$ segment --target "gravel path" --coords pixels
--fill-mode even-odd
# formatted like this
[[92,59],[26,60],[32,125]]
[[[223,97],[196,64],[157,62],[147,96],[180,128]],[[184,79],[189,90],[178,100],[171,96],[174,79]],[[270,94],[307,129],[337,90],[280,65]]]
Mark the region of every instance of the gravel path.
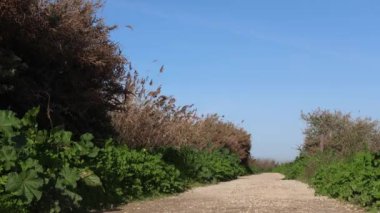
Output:
[[207,212],[286,212],[292,213],[299,212],[339,212],[343,213],[358,212],[364,212],[354,206],[324,197],[314,195],[314,190],[310,188],[305,184],[298,181],[290,180],[282,180],[283,175],[275,173],[267,173],[263,174],[242,177],[237,180],[204,187],[195,188],[179,195],[150,201],[135,202],[119,208],[116,212],[148,213],[159,212],[192,212],[196,213]]

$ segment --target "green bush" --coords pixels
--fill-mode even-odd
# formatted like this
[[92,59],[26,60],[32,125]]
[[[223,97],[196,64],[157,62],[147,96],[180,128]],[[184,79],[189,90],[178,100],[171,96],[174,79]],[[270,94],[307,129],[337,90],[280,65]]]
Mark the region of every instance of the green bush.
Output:
[[106,192],[104,197],[96,197],[99,199],[98,203],[108,202],[109,203],[121,203],[130,200],[155,195],[162,193],[166,194],[180,192],[185,190],[186,186],[180,177],[180,173],[175,167],[164,162],[161,155],[157,154],[152,154],[144,150],[131,150],[125,146],[121,146],[117,147],[107,143],[104,149],[101,150],[97,159],[96,171],[101,177]]
[[274,172],[278,172],[284,174],[286,179],[298,179],[304,171],[305,162],[304,157],[299,157],[293,162],[284,163],[280,165],[273,170]]
[[336,156],[334,152],[319,152],[313,155],[302,154],[296,158],[293,162],[284,163],[275,168],[273,171],[278,172],[284,174],[286,179],[295,179],[310,183],[311,178],[315,176],[316,172],[319,168],[325,167],[331,164],[331,162],[335,162],[341,160],[342,158]]
[[170,193],[183,191],[186,187],[180,178],[180,172],[173,166],[165,163],[159,154],[151,154],[145,151],[130,150],[126,147],[113,145],[111,140],[106,143],[105,147],[96,147],[91,141],[94,137],[90,134],[83,134],[78,141],[73,141],[71,132],[55,129],[51,131],[38,130],[35,120],[39,110],[35,108],[27,113],[22,119],[18,119],[12,111],[0,111],[0,208],[1,212],[20,212],[24,211],[54,212],[80,210],[105,207],[109,204],[118,204],[133,199],[149,196],[160,193]]
[[79,189],[79,184],[83,189],[101,187],[102,184],[99,178],[93,171],[88,163],[98,155],[99,148],[95,147],[91,141],[93,139],[91,134],[83,134],[77,143],[71,140],[72,133],[66,131],[55,129],[49,132],[45,130],[38,130],[35,120],[38,113],[38,107],[27,113],[22,119],[18,119],[13,112],[7,111],[0,111],[0,143],[1,147],[0,152],[0,210],[3,212],[19,212],[25,209],[32,211],[49,212],[70,211],[80,207],[80,202],[85,198]]
[[311,113],[302,114],[302,118],[306,121],[307,127],[304,132],[305,136],[305,141],[301,150],[300,156],[293,162],[280,165],[274,171],[283,173],[287,179],[296,179],[304,181],[312,185],[318,194],[327,195],[332,197],[341,199],[364,206],[369,208],[380,209],[380,161],[379,144],[380,138],[378,122],[367,118],[363,119],[361,118],[353,119],[350,114],[344,114],[338,111],[332,112],[325,110],[317,110]]
[[360,153],[348,161],[343,161],[331,164],[330,166],[322,167],[318,170],[316,174],[312,179],[312,183],[317,193],[324,195],[328,195],[332,197],[342,199],[368,207],[380,208],[380,153],[376,154],[364,153]]
[[380,208],[380,153],[374,154],[363,152],[365,153],[359,153],[350,158],[342,159],[334,157],[332,153],[320,153],[310,156],[310,155],[299,157],[293,162],[282,164],[273,171],[283,173],[287,179],[298,179],[310,183],[315,189],[317,194],[326,195],[331,197],[345,200],[366,207],[378,209]]
[[176,149],[172,148],[160,149],[162,150],[158,151],[163,153],[163,159],[167,162],[176,166],[181,172],[182,178],[184,178],[191,182],[198,182],[203,183],[216,182],[230,180],[235,179],[241,175],[246,174],[246,169],[242,166],[240,162],[240,158],[236,155],[232,153],[227,149],[211,150],[199,150],[187,147],[187,148]]
[[94,137],[90,134],[84,134],[75,141],[71,132],[56,128],[49,131],[38,129],[36,119],[39,109],[35,108],[28,112],[20,119],[11,111],[0,111],[0,212],[77,212],[95,209],[107,208],[112,204],[118,204],[132,200],[160,194],[166,194],[184,191],[190,182],[214,182],[233,179],[247,172],[240,163],[239,157],[225,149],[210,151],[185,148],[179,150],[172,148],[162,149],[153,153],[145,150],[133,150],[128,147],[114,144],[112,140],[106,141],[104,147],[97,147],[92,141]]

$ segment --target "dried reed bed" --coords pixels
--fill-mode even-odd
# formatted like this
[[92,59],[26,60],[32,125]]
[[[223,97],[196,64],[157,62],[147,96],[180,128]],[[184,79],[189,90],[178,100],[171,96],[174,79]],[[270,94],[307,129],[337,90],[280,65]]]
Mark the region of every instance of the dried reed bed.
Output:
[[140,78],[137,71],[127,74],[126,87],[128,90],[126,94],[123,109],[111,114],[114,127],[118,133],[120,142],[125,143],[134,148],[150,148],[167,147],[169,146],[178,148],[188,146],[200,149],[209,149],[226,148],[239,155],[242,161],[246,162],[250,155],[251,142],[250,135],[243,129],[238,127],[232,123],[223,121],[221,117],[216,114],[208,115],[204,117],[198,115],[192,105],[176,106],[176,100],[172,97],[166,96],[161,94],[161,87],[154,88],[152,80],[148,78]]
[[[227,148],[236,153],[244,160],[248,159],[250,147],[250,136],[247,132],[231,123],[225,122],[217,115],[199,116],[191,105],[177,106],[174,98],[162,95],[160,87],[154,88],[150,79],[139,77],[138,73],[133,71],[130,63],[122,54],[117,43],[110,40],[109,33],[116,26],[107,26],[101,18],[97,17],[96,12],[102,6],[101,1],[89,0],[0,0],[0,56],[10,62],[6,75],[0,75],[0,89],[0,107],[10,108],[20,114],[35,106],[41,106],[40,125],[44,128],[61,125],[78,135],[84,132],[91,132],[104,138],[112,133],[108,113],[112,118],[112,125],[115,129],[121,142],[136,148],[153,148],[165,146],[172,146],[176,147],[191,146],[202,149]],[[16,63],[22,64],[24,68],[14,67],[12,58],[17,58]],[[8,59],[2,55],[16,56]],[[160,73],[165,71],[162,65]]]

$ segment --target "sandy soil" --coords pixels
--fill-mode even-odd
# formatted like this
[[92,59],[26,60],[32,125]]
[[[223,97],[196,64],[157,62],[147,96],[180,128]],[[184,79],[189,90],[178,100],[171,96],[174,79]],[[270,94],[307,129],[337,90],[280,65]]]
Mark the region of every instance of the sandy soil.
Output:
[[351,205],[324,197],[314,195],[314,190],[310,188],[305,184],[298,181],[290,180],[282,180],[283,175],[275,173],[267,173],[263,174],[242,177],[237,180],[204,187],[195,188],[179,195],[150,201],[135,202],[121,207],[113,212],[127,212],[142,213],[165,212],[192,212],[196,213],[207,212],[287,212],[291,213],[300,212],[336,212],[340,213],[363,212],[363,211]]

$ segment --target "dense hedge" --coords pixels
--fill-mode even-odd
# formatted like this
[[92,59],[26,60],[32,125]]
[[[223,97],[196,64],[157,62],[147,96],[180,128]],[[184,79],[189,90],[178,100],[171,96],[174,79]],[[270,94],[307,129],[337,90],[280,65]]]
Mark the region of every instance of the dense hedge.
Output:
[[168,164],[163,161],[160,154],[153,154],[143,150],[131,150],[125,146],[114,146],[111,144],[107,144],[105,148],[101,150],[95,169],[96,173],[100,175],[101,179],[104,183],[105,192],[104,196],[97,196],[90,200],[99,200],[94,203],[120,203],[135,199],[146,197],[163,193],[174,193],[183,191],[187,187],[185,183],[180,177],[180,171],[173,166]]
[[180,149],[168,148],[154,151],[138,150],[132,150],[125,146],[116,145],[110,140],[106,141],[102,147],[94,145],[92,134],[83,134],[78,141],[72,139],[72,133],[58,128],[49,131],[38,129],[36,119],[39,109],[35,108],[27,113],[20,119],[11,111],[0,111],[0,212],[56,212],[87,211],[91,209],[107,208],[112,204],[118,204],[132,200],[159,194],[174,193],[184,191],[192,182],[211,182],[234,179],[239,175],[245,174],[246,170],[241,166],[239,157],[226,150],[202,151],[191,149]]
[[181,172],[183,178],[189,180],[187,181],[205,183],[223,181],[235,179],[240,175],[246,174],[247,170],[241,165],[239,157],[235,154],[231,153],[228,149],[222,149],[209,151],[207,150],[199,150],[192,148],[187,147],[187,148],[176,149],[172,148],[161,149],[159,152],[163,153],[163,159],[167,162],[176,166]]
[[304,181],[312,185],[315,189],[317,194],[326,195],[330,196],[330,197],[342,199],[369,208],[380,209],[380,153],[374,154],[364,152],[358,153],[352,157],[345,159],[338,159],[331,154],[324,153],[320,153],[313,156],[304,156],[297,158],[294,162],[282,164],[273,171],[283,173],[287,179],[296,179]]
[[354,158],[344,162],[333,163],[333,164],[320,168],[312,179],[311,182],[318,194],[327,195],[331,196],[331,197],[343,199],[360,205],[366,207],[371,207],[380,209],[380,153],[376,154],[364,153],[358,153]]
[[306,114],[301,114],[307,126],[304,131],[305,139],[304,143],[300,150],[300,156],[293,162],[282,164],[273,170],[281,173],[288,179],[296,179],[304,181],[312,185],[318,194],[326,195],[355,203],[368,208],[380,209],[380,132],[379,122],[368,118],[352,118],[350,114],[334,111],[317,109],[316,111]]

